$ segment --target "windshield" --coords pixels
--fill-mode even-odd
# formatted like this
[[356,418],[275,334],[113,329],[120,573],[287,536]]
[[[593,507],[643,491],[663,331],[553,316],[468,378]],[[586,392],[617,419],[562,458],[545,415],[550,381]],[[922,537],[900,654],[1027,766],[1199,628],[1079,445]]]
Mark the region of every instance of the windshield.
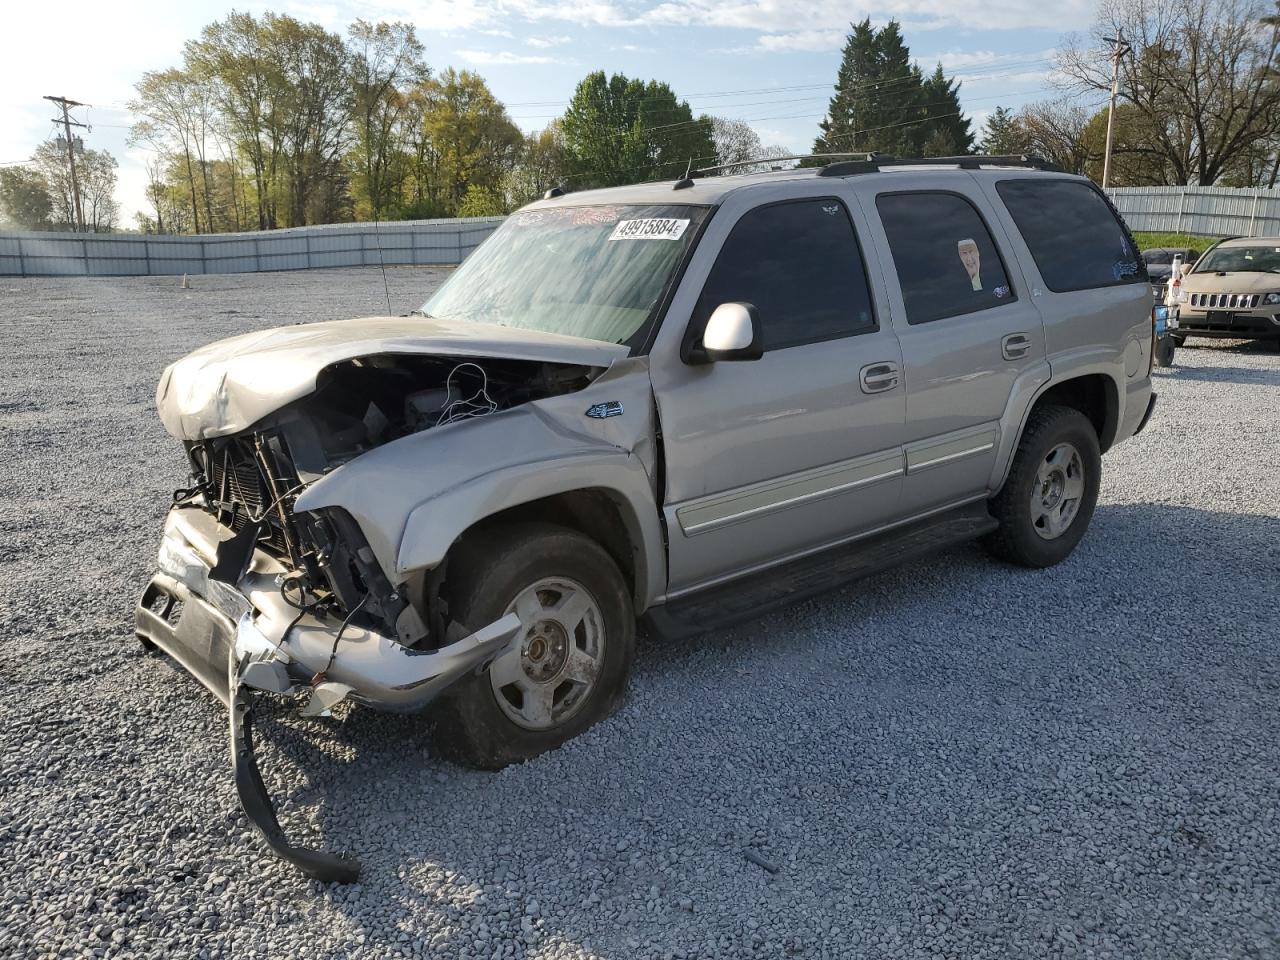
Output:
[[674,205],[601,205],[528,210],[515,213],[471,255],[421,309],[428,316],[454,321],[498,324],[639,347],[647,336],[663,293],[709,208]]
[[1223,272],[1280,273],[1280,246],[1232,246],[1219,248],[1209,251],[1196,265],[1196,273]]
[[1142,257],[1148,265],[1172,265],[1173,252],[1165,249],[1152,249],[1143,252]]

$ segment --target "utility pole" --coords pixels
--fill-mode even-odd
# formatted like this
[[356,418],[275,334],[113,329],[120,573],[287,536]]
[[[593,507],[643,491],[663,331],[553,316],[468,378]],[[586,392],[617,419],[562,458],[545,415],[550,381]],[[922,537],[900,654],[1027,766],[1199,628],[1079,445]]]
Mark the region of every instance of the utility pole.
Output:
[[1105,145],[1102,187],[1105,191],[1109,183],[1110,170],[1114,130],[1114,116],[1119,83],[1119,68],[1121,59],[1131,51],[1132,47],[1123,37],[1123,30],[1119,30],[1117,38],[1103,37],[1104,40],[1112,45],[1111,61],[1112,65],[1112,78]]
[[74,211],[76,231],[84,232],[85,227],[79,189],[74,156],[75,152],[75,142],[71,136],[71,126],[88,129],[87,125],[69,120],[68,111],[70,107],[86,105],[63,97],[55,96],[46,96],[42,98],[53,102],[61,107],[61,119],[55,117],[53,123],[61,122],[65,130],[67,151],[73,195]]

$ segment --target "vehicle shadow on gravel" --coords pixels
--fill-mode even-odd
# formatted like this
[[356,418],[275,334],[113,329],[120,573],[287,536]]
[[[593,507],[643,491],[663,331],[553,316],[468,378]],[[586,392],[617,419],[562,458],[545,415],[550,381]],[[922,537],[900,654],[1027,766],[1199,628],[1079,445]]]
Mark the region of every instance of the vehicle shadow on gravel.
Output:
[[[1280,581],[1280,518],[1150,503],[1100,505],[1078,552],[1057,568],[1034,571],[999,564],[976,547],[959,548],[734,627],[671,643],[641,640],[630,700],[618,714],[560,750],[494,775],[462,770],[430,756],[423,719],[355,709],[337,719],[309,721],[269,708],[259,727],[264,773],[292,838],[357,855],[366,871],[354,888],[311,886],[312,895],[365,928],[431,931],[430,947],[451,955],[491,937],[534,945],[573,944],[605,956],[632,956],[626,937],[639,928],[659,931],[663,949],[703,942],[707,923],[791,905],[839,924],[829,887],[835,862],[850,890],[870,876],[887,925],[892,903],[944,895],[919,891],[953,869],[976,883],[972,900],[954,890],[945,893],[987,930],[984,942],[1009,945],[1110,896],[1156,905],[1182,893],[1163,862],[1206,864],[1269,844],[1236,823],[1220,826],[1184,795],[1188,757],[1203,782],[1253,776],[1222,748],[1280,724],[1266,702],[1269,681],[1250,665],[1280,628],[1280,607],[1263,603],[1241,623],[1239,593]],[[1151,860],[1141,884],[1121,886],[1108,859]],[[1001,827],[975,830],[973,847],[954,826],[991,818]],[[1194,587],[1170,583],[1170,572],[1198,570]],[[481,937],[467,919],[475,908],[492,924]],[[1039,896],[1046,877],[1065,878],[1047,903]],[[1065,850],[1075,842],[1102,852],[1080,859]],[[1164,664],[1191,661],[1197,669],[1167,676]],[[749,849],[778,869],[768,873],[744,857]],[[809,943],[826,928],[811,923],[803,932]],[[679,704],[696,703],[699,728]]]
[[1280,371],[1264,369],[1252,369],[1236,367],[1206,366],[1176,366],[1161,371],[1161,379],[1168,378],[1179,380],[1247,384],[1253,384],[1265,386],[1280,386]]

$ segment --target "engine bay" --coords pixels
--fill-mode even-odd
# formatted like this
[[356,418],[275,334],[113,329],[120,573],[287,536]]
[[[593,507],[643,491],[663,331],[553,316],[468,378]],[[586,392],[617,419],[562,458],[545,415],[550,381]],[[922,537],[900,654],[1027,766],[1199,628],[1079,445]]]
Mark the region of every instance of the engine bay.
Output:
[[339,362],[320,372],[315,392],[289,406],[272,419],[289,433],[291,453],[300,479],[306,482],[376,447],[408,435],[505,410],[538,399],[574,392],[587,386],[599,370],[593,367],[522,360],[486,358],[478,359],[397,354],[380,354]]

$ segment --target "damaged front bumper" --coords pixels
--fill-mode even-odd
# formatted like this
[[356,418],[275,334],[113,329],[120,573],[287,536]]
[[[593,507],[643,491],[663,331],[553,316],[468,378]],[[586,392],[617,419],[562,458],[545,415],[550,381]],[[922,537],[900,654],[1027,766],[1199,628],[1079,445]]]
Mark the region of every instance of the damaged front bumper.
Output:
[[179,506],[167,516],[156,572],[136,608],[136,633],[145,644],[163,649],[229,707],[234,774],[243,810],[274,852],[319,880],[349,882],[358,875],[358,864],[351,859],[293,846],[284,837],[258,771],[253,751],[251,700],[256,691],[304,699],[303,714],[322,715],[345,697],[383,710],[412,711],[421,709],[451,684],[491,659],[520,631],[520,621],[513,613],[459,640],[435,650],[414,650],[383,634],[320,611],[304,613],[286,599],[280,585],[291,572],[275,557],[256,549],[242,578],[233,586],[209,575],[217,564],[219,546],[234,535],[203,509]]

